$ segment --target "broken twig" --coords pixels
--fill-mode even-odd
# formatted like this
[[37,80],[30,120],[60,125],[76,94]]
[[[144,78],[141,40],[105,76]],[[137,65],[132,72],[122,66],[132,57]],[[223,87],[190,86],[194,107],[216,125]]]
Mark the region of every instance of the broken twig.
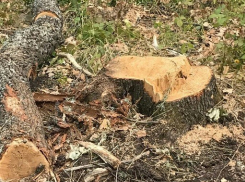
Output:
[[101,168],[97,168],[92,171],[85,175],[84,180],[86,182],[97,181],[96,178],[99,179],[99,178],[104,176],[107,175],[108,175],[109,171],[107,169]]
[[83,141],[79,142],[79,144],[86,148],[90,149],[93,153],[95,153],[101,157],[104,162],[105,160],[105,162],[110,164],[113,168],[117,168],[121,163],[121,161],[116,157],[108,151],[102,147],[100,146],[98,146],[90,142],[81,142]]
[[145,151],[147,152],[144,152],[133,158],[134,159],[126,160],[122,161],[122,163],[131,163],[136,161],[137,160],[138,160],[144,156],[148,156],[150,153],[150,151]]
[[73,55],[72,55],[68,53],[60,52],[56,55],[66,57],[71,62],[74,67],[80,70],[87,75],[92,77],[95,76],[94,74],[90,72],[86,69],[80,66],[76,61]]
[[87,164],[89,165],[78,166],[65,169],[63,170],[67,172],[74,171],[82,169],[91,168],[97,166],[93,164]]

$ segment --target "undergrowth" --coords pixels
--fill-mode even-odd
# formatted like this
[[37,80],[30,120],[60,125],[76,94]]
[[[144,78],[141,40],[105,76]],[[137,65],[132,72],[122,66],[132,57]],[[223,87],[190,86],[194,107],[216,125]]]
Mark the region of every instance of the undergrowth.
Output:
[[[245,22],[244,11],[245,2],[241,0],[233,1],[229,1],[209,0],[201,2],[196,0],[174,0],[167,3],[157,0],[128,0],[127,3],[135,4],[142,6],[149,10],[160,8],[160,7],[172,14],[173,18],[172,25],[164,24],[164,22],[155,22],[154,26],[159,32],[158,42],[160,48],[171,48],[182,54],[190,54],[194,52],[200,47],[197,46],[201,43],[205,29],[203,25],[206,21],[217,30],[221,27],[225,27],[229,30],[243,26]],[[60,4],[67,7],[65,14],[67,21],[67,27],[66,31],[67,35],[73,35],[78,41],[75,52],[79,55],[78,59],[82,65],[87,67],[95,74],[116,54],[109,49],[109,45],[118,42],[124,42],[134,47],[133,43],[144,39],[139,30],[132,26],[126,24],[125,21],[117,20],[112,20],[108,21],[99,17],[92,17],[86,8],[90,5],[88,0],[84,1],[77,1],[59,0]],[[229,66],[237,71],[241,70],[244,63],[245,56],[244,52],[245,46],[244,33],[232,34],[231,31],[226,31],[223,38],[216,46],[216,52],[219,56],[214,59],[209,57],[204,60],[219,62],[222,71],[223,66]],[[193,9],[199,9],[204,12],[198,20],[190,16]],[[111,0],[107,2],[107,6],[115,7],[121,1]],[[204,10],[209,8],[210,9],[208,14]],[[98,1],[97,4],[103,3]],[[153,40],[146,40],[149,42]]]
[[[245,34],[244,32],[245,16],[244,12],[245,8],[245,0],[239,0],[234,1],[226,0],[205,0],[201,1],[193,0],[129,0],[125,1],[117,0],[109,0],[105,1],[99,0],[95,2],[87,0],[58,0],[64,17],[64,34],[66,38],[73,36],[76,41],[75,45],[70,44],[62,46],[59,50],[74,55],[80,64],[88,69],[93,73],[96,74],[102,69],[105,64],[119,53],[111,49],[110,46],[116,43],[125,43],[129,48],[128,54],[137,55],[133,48],[139,44],[148,48],[144,51],[149,51],[149,54],[162,56],[164,50],[169,48],[179,53],[188,55],[197,54],[207,29],[203,24],[208,23],[216,31],[224,29],[224,34],[218,43],[215,43],[215,56],[210,55],[203,59],[203,63],[210,62],[214,62],[220,65],[221,74],[225,65],[238,72],[243,69],[245,57]],[[164,21],[153,20],[153,25],[149,28],[154,28],[158,34],[158,50],[148,46],[152,44],[152,39],[146,38],[136,26],[130,24],[128,20],[122,19],[122,17],[108,20],[101,15],[103,11],[95,15],[89,9],[94,6],[116,8],[119,3],[124,3],[129,4],[129,7],[133,5],[143,6],[145,11],[149,13],[153,12],[159,14],[163,13],[164,16],[168,16],[172,22],[165,23]],[[19,3],[14,5],[17,8],[9,8],[8,2],[0,3],[0,27],[3,29],[16,23],[16,17],[19,12],[23,11],[23,5]],[[34,0],[24,0],[24,5],[30,5]],[[0,36],[0,46],[8,37]],[[198,18],[191,14],[195,11],[199,11],[200,14]],[[19,9],[15,13],[13,9]],[[119,11],[124,11],[124,7]]]

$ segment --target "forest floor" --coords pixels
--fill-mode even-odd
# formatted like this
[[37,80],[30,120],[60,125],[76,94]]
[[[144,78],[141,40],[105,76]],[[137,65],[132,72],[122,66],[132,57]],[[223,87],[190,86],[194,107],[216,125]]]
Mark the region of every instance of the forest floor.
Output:
[[[245,55],[245,17],[239,14],[245,10],[244,2],[237,1],[232,3],[224,1],[192,1],[186,0],[169,2],[165,1],[95,1],[91,0],[79,2],[59,0],[64,18],[64,44],[56,50],[50,59],[40,65],[37,78],[31,81],[31,85],[37,105],[43,116],[46,135],[50,149],[54,154],[53,168],[58,180],[62,182],[95,181],[136,181],[141,182],[160,181],[231,182],[238,182],[245,181],[245,67],[244,63]],[[127,98],[116,98],[119,105],[115,107],[105,107],[100,100],[89,102],[81,94],[89,83],[93,80],[89,74],[94,75],[99,74],[101,69],[114,57],[122,55],[153,56],[175,56],[185,54],[189,59],[192,65],[207,65],[214,71],[219,89],[223,95],[223,99],[212,111],[218,117],[214,118],[207,114],[208,125],[195,125],[186,133],[176,138],[166,134],[164,126],[164,120],[153,121],[151,117],[147,117],[137,112],[136,106]],[[12,34],[19,29],[30,25],[32,21],[30,7],[27,0],[25,5],[21,2],[14,0],[0,3],[0,46]],[[91,142],[109,152],[119,159],[123,163],[115,169],[100,156],[80,145],[79,141]],[[61,54],[70,54],[86,71],[82,71],[72,64],[69,58]]]

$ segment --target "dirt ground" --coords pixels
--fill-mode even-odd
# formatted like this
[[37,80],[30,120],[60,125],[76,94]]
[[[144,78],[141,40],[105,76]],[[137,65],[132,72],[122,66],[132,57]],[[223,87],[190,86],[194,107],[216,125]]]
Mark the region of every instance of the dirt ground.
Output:
[[[53,153],[54,162],[52,167],[58,181],[65,182],[91,181],[124,182],[128,181],[147,182],[153,182],[158,181],[165,182],[240,182],[245,181],[245,112],[244,79],[236,80],[236,73],[232,71],[226,74],[218,75],[218,66],[214,63],[197,61],[210,55],[214,56],[213,39],[219,40],[223,29],[208,29],[205,33],[204,42],[199,42],[195,49],[200,51],[193,51],[188,56],[193,65],[203,64],[212,68],[215,73],[218,87],[223,96],[223,100],[216,106],[227,112],[220,117],[218,121],[211,121],[207,119],[207,125],[195,125],[187,132],[180,134],[176,132],[174,127],[169,127],[164,120],[159,119],[155,121],[137,112],[135,104],[131,102],[130,97],[120,98],[114,98],[117,103],[116,107],[105,105],[101,97],[95,96],[96,92],[87,87],[95,79],[85,75],[76,69],[66,60],[66,64],[60,65],[45,65],[40,68],[37,78],[31,82],[32,90],[36,95],[36,102],[43,116],[46,136],[50,149]],[[157,50],[147,44],[152,44],[152,37],[159,35],[157,29],[153,28],[153,21],[158,20],[168,24],[172,24],[172,13],[163,8],[156,12],[152,11],[145,11],[142,6],[126,6],[121,15],[121,19],[128,19],[146,38],[146,43],[131,44],[115,43],[109,47],[120,55],[133,54],[143,56],[147,55],[166,56],[172,56],[167,49]],[[100,156],[93,152],[86,150],[78,141],[90,142],[102,147],[123,162],[115,168]],[[118,16],[118,5],[114,8],[99,7],[95,4],[90,10],[93,16],[102,16],[106,19],[110,20]],[[61,86],[60,82],[52,78],[57,70],[61,71],[68,77],[66,83]],[[98,84],[97,89],[103,89]],[[192,16],[199,16],[197,12]],[[89,97],[99,98],[94,100]]]

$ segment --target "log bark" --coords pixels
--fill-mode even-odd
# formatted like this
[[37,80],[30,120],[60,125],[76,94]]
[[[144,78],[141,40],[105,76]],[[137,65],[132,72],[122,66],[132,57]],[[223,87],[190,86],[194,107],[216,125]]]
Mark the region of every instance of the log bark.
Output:
[[34,23],[29,27],[18,31],[7,41],[5,43],[0,50],[0,73],[1,77],[0,84],[0,126],[1,130],[0,137],[0,150],[1,154],[0,167],[0,181],[18,181],[23,178],[40,172],[44,173],[49,171],[49,156],[44,134],[42,120],[34,100],[30,89],[29,80],[30,76],[33,76],[34,70],[39,62],[47,58],[61,42],[62,38],[62,16],[57,4],[56,0],[35,0],[33,4]]

